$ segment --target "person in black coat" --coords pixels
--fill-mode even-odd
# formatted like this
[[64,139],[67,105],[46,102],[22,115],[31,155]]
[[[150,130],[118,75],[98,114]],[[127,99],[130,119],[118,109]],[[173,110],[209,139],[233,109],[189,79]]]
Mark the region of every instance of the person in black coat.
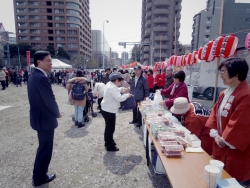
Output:
[[[135,75],[132,79],[130,86],[130,93],[133,95],[136,102],[137,103],[147,99],[145,98],[148,97],[149,93],[149,91],[147,81],[142,75],[142,70],[141,66],[136,66],[134,67]],[[142,124],[141,114],[139,110],[137,104],[136,106],[133,110],[133,118],[131,122],[128,123],[133,124],[135,124],[135,126],[140,128],[140,127]]]
[[30,76],[28,80],[28,96],[30,107],[30,124],[33,129],[37,131],[38,141],[39,144],[36,155],[33,172],[33,186],[39,186],[43,184],[47,183],[55,179],[56,175],[47,175],[49,164],[51,160],[52,155],[54,134],[54,130],[58,125],[57,118],[61,118],[61,115],[52,90],[49,78],[47,76],[47,72],[51,71],[52,64],[52,60],[49,52],[45,51],[37,51],[34,56],[34,60],[35,70]]

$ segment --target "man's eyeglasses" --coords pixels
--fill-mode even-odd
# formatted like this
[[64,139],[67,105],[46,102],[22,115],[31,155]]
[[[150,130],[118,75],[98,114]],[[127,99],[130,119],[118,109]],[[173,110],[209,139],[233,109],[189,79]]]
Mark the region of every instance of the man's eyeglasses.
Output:
[[220,69],[219,74],[223,74],[227,72],[226,70],[221,70]]

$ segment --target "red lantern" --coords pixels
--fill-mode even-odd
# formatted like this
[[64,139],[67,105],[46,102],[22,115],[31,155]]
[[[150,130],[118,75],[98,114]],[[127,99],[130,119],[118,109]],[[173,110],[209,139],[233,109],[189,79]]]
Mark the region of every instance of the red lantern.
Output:
[[246,49],[250,51],[250,33],[248,33],[245,40],[245,45],[244,45]]
[[223,41],[225,37],[223,36],[219,36],[221,37],[217,37],[214,42],[212,48],[212,53],[215,57],[219,57],[220,56],[220,52]]
[[202,53],[203,55],[203,47],[200,47],[198,51],[198,59],[203,60]]
[[198,51],[193,51],[192,54],[191,60],[191,64],[193,64],[197,62],[198,55]]
[[188,53],[190,54],[187,54],[186,59],[186,65],[191,65],[191,63],[192,53]]
[[172,65],[173,65],[173,62],[174,56],[171,56],[169,60],[169,64]]
[[212,53],[212,47],[214,43],[214,41],[210,41],[206,44],[205,45],[203,49],[203,53],[202,57],[203,55],[203,60],[205,60],[207,62],[213,61],[215,57]]
[[187,54],[183,56],[181,64],[182,66],[186,66],[187,65],[186,61],[187,63],[186,58],[187,60]]
[[180,67],[181,66],[181,62],[182,56],[177,56],[176,61],[176,66]]
[[222,57],[227,58],[233,56],[237,48],[239,39],[234,35],[229,35],[224,38],[220,52],[220,53]]

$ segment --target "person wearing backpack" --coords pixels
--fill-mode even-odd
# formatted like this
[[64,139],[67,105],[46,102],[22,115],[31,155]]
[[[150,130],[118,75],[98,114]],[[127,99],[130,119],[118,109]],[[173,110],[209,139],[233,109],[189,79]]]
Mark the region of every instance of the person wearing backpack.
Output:
[[74,115],[75,119],[75,126],[79,126],[77,127],[80,128],[86,126],[82,123],[83,117],[83,112],[84,108],[86,105],[86,95],[88,90],[87,81],[87,80],[83,75],[82,71],[78,70],[76,73],[76,77],[73,78],[68,80],[68,83],[66,87],[67,90],[71,92],[69,94],[70,104],[73,105],[74,105],[75,111]]

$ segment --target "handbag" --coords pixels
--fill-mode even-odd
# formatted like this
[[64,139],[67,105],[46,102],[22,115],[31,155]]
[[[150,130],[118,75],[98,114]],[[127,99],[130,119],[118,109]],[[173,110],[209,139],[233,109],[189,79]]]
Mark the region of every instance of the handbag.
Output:
[[135,97],[130,97],[125,100],[126,101],[121,102],[121,109],[124,110],[128,110],[136,108],[136,102],[134,98]]

